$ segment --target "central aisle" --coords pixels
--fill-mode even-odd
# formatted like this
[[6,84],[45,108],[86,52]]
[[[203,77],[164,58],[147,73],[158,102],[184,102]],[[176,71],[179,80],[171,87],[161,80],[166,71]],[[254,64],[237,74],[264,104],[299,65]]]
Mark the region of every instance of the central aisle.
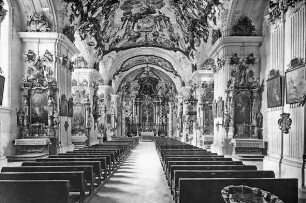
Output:
[[154,142],[140,142],[127,159],[118,170],[91,200],[90,203],[172,203],[172,197],[166,181],[158,155],[155,146]]

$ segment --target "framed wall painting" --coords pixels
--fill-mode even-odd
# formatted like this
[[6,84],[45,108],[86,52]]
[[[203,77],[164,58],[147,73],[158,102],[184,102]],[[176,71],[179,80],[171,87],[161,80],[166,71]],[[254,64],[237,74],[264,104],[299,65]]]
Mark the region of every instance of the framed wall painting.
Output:
[[216,101],[213,101],[212,106],[212,110],[213,118],[217,118],[217,105]]
[[68,105],[68,117],[73,117],[73,98],[69,98]]
[[217,103],[217,117],[223,117],[224,109],[224,101],[223,100],[219,100]]
[[282,106],[282,76],[267,80],[267,98],[268,108],[277,107]]
[[61,96],[60,107],[60,115],[63,116],[68,116],[68,102],[65,95],[63,95]]
[[287,104],[298,103],[302,101],[303,99],[303,97],[306,92],[306,85],[305,66],[301,66],[299,67],[294,69],[290,71],[286,72],[286,102]]

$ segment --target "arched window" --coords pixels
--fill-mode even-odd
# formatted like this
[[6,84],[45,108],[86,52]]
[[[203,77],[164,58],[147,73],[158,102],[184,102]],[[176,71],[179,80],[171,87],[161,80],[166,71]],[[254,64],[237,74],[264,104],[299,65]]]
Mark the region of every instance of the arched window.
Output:
[[11,30],[11,13],[9,3],[7,0],[4,0],[3,11],[4,15],[0,18],[2,18],[2,22],[0,26],[0,66],[2,70],[2,74],[5,78],[4,90],[3,95],[3,99],[2,106],[5,107],[10,107],[11,92],[10,87],[9,89],[11,77],[10,70],[10,58]]

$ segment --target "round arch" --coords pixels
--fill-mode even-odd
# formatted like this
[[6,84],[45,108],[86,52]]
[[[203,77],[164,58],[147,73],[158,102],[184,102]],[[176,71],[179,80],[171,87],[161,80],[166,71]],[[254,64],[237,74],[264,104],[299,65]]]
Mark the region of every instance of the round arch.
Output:
[[[114,92],[117,92],[123,80],[132,72],[140,68],[145,68],[143,67],[147,64],[142,64],[140,65],[134,66],[134,67],[123,73],[120,76],[116,77],[115,82],[114,81],[113,86]],[[155,65],[150,65],[150,67],[154,68],[162,72],[170,78],[174,84],[177,91],[182,87],[180,78],[177,77],[170,73],[165,71],[164,69],[159,66]]]
[[[138,48],[135,48],[131,49],[121,52],[118,53],[110,69],[111,73],[110,75],[113,76],[117,70],[121,67],[124,62],[130,58],[142,55],[156,56],[164,59],[170,62],[173,67],[178,73],[181,76],[182,80],[186,82],[191,75],[192,73],[191,67],[191,63],[186,66],[190,66],[188,67],[184,67],[184,65],[179,59],[176,52],[172,51],[165,50],[160,48],[150,47],[142,47]],[[181,56],[186,57],[185,60],[186,61],[189,59],[185,56]]]

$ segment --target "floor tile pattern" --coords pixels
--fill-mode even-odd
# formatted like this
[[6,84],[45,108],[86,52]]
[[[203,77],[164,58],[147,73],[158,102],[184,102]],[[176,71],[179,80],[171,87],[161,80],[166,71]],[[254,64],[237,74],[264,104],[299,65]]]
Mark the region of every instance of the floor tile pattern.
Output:
[[127,159],[118,170],[91,200],[90,203],[172,203],[172,197],[168,188],[167,184],[158,155],[153,142],[140,142]]

